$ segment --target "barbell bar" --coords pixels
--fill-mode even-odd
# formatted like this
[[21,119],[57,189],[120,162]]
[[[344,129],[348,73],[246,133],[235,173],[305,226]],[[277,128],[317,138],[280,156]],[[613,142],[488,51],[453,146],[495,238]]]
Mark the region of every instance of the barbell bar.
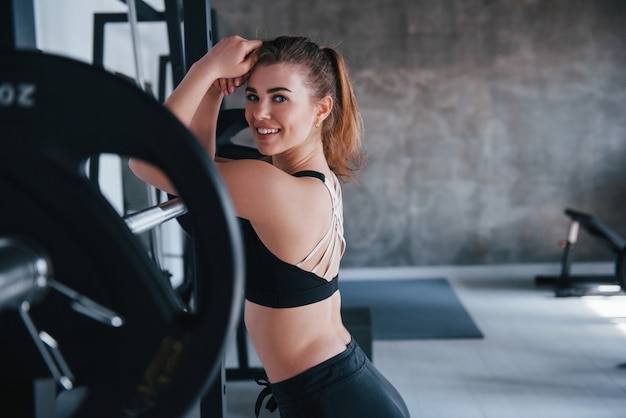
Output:
[[123,219],[133,234],[140,234],[158,226],[170,220],[181,216],[187,213],[187,208],[182,200],[178,198],[173,198],[152,207],[147,208],[124,217]]

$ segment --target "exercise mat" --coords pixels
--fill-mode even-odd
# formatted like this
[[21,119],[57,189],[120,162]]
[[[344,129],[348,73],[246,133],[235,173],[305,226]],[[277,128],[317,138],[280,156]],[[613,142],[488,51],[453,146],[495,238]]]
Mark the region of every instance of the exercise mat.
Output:
[[427,279],[346,281],[340,281],[340,289],[342,296],[342,307],[366,306],[370,308],[373,340],[441,339],[454,338],[484,338],[481,332],[465,309],[447,280],[443,278]]

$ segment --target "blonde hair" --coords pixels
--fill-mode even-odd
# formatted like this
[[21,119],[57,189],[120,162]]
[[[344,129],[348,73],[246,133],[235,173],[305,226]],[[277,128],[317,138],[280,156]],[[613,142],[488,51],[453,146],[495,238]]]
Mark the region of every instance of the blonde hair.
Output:
[[306,83],[313,93],[314,98],[329,96],[333,99],[333,107],[330,114],[322,123],[322,138],[324,154],[331,170],[343,181],[355,179],[353,174],[361,169],[364,161],[361,151],[361,146],[363,127],[361,116],[348,74],[345,62],[341,54],[333,47],[322,47],[304,37],[290,36],[282,36],[264,43],[256,52],[257,56],[257,65],[270,65],[280,63],[297,64],[302,68]]

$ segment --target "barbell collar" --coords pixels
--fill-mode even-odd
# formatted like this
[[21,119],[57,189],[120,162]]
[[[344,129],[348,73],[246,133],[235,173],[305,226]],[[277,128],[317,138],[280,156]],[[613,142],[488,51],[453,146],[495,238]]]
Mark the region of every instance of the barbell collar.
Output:
[[49,265],[46,256],[32,245],[14,237],[0,237],[0,312],[6,309],[18,309],[23,302],[33,303],[45,292],[48,283]]

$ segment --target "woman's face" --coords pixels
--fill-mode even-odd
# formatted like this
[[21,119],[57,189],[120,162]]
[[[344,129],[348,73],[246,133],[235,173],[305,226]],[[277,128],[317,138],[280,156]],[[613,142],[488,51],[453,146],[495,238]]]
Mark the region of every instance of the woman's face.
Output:
[[246,97],[245,114],[260,153],[268,156],[280,154],[303,143],[313,135],[316,116],[316,107],[311,95],[310,89],[305,86],[304,80],[295,64],[274,64],[255,67],[248,80],[246,90]]

